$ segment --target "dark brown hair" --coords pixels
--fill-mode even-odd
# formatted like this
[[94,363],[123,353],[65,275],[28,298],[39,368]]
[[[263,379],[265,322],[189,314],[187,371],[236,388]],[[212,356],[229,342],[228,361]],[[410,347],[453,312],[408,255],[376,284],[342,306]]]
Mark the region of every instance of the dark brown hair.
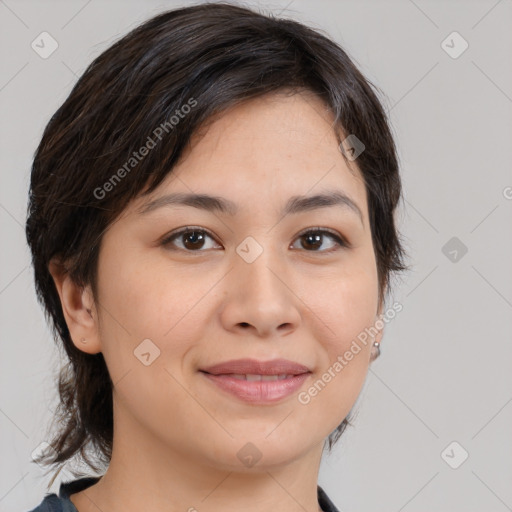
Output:
[[[407,268],[403,262],[404,252],[395,226],[394,213],[402,194],[396,150],[385,112],[375,93],[377,88],[365,78],[340,46],[319,32],[294,21],[256,12],[247,8],[223,3],[208,3],[164,12],[148,20],[112,45],[91,63],[47,125],[34,157],[31,175],[26,235],[32,254],[36,291],[56,340],[62,343],[70,362],[61,369],[59,380],[60,402],[55,419],[60,427],[50,444],[54,452],[38,458],[41,464],[61,466],[78,453],[95,472],[110,462],[113,438],[112,382],[102,354],[87,354],[77,349],[71,340],[58,293],[49,270],[50,259],[58,258],[79,286],[91,285],[95,298],[98,255],[103,233],[135,196],[152,192],[172,170],[198,128],[230,107],[253,98],[274,92],[307,90],[317,95],[332,112],[337,130],[345,136],[353,134],[366,146],[355,162],[363,177],[367,193],[370,223],[379,279],[379,297],[382,301],[389,290],[390,274]],[[126,166],[137,150],[149,142],[149,137],[156,143],[149,153],[134,165]],[[350,422],[348,416],[329,436],[329,451]],[[99,466],[87,457],[86,448],[94,449]],[[158,127],[165,130],[157,144],[155,132]],[[196,103],[183,116],[183,106],[192,102]]]

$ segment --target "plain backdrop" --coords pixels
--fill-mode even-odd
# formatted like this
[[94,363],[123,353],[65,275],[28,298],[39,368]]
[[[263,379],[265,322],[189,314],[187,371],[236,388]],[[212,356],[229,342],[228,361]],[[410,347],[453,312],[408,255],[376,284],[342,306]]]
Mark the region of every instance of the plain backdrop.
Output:
[[[341,44],[369,79],[383,90],[400,154],[405,199],[398,220],[413,269],[396,286],[391,301],[399,301],[404,308],[386,328],[380,357],[371,368],[358,402],[355,426],[347,430],[331,456],[324,455],[319,482],[342,512],[501,511],[512,510],[512,98],[512,0],[449,1],[413,0],[335,1],[276,0],[244,3],[304,22],[324,31]],[[120,36],[159,11],[188,4],[174,1],[44,1],[0,0],[0,111],[0,225],[1,232],[0,291],[1,336],[0,382],[0,511],[22,512],[41,502],[48,482],[30,456],[42,442],[57,397],[55,379],[61,362],[36,298],[24,228],[31,161],[45,126],[88,64]],[[43,59],[30,45],[44,31],[59,44],[53,54]],[[61,479],[57,479],[51,489],[57,491]]]

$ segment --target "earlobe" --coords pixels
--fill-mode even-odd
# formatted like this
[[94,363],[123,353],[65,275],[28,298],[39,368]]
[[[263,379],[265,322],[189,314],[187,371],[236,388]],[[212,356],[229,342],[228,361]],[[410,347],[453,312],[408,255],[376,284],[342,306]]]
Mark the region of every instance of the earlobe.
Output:
[[376,335],[374,339],[374,341],[378,342],[380,344],[382,340],[383,334],[383,328],[381,329],[379,329],[377,334]]
[[379,307],[379,310],[377,315],[375,318],[374,326],[376,327],[378,331],[374,338],[374,341],[378,342],[380,344],[382,340],[384,327],[385,323],[382,320],[382,313],[383,307],[382,303]]
[[[381,324],[381,328],[377,327],[378,331],[375,337],[375,341],[380,344],[382,340],[385,322],[382,320],[385,303],[384,297],[379,301],[377,315],[375,319],[375,327]],[[385,296],[387,291],[387,286],[386,286],[382,295]]]
[[92,293],[89,286],[81,287],[72,280],[69,274],[61,263],[53,259],[49,266],[49,270],[54,282],[59,295],[64,317],[70,333],[71,338],[75,346],[80,350],[87,353],[93,354],[101,352],[101,345],[99,337],[98,321]]

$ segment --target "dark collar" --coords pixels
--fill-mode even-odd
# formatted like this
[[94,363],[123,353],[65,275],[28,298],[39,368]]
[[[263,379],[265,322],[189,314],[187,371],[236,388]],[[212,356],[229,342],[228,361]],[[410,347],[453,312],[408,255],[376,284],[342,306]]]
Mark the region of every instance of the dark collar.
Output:
[[66,483],[62,482],[59,489],[59,496],[62,500],[62,512],[79,512],[69,498],[70,495],[83,490],[91,486],[99,480],[101,476],[97,477],[83,477]]
[[329,498],[323,489],[318,485],[317,486],[318,501],[321,508],[324,512],[339,512],[339,511],[334,504]]
[[[65,483],[61,483],[58,496],[64,500],[63,508],[63,512],[78,512],[76,508],[69,498],[70,495],[81,491],[96,483],[101,477],[85,477]],[[339,511],[321,487],[317,484],[317,490],[318,502],[321,508],[325,512],[339,512]]]

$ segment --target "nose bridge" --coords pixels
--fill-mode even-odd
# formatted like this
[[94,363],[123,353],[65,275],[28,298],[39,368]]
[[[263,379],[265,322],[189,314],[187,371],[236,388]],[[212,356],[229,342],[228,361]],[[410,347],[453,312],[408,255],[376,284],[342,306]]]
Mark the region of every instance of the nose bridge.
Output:
[[[279,250],[272,242],[272,235],[267,234],[263,235],[247,236],[239,245],[236,249],[237,257],[235,265],[237,278],[247,286],[252,288],[252,290],[247,290],[247,294],[251,295],[261,293],[265,294],[269,292],[280,294],[283,292],[283,284],[281,280],[286,274],[285,266],[281,260],[282,256],[279,252]],[[281,279],[277,278],[281,274]]]
[[285,256],[272,241],[273,237],[269,235],[257,235],[243,240],[237,248],[228,285],[230,289],[229,298],[222,311],[222,318],[227,330],[251,327],[261,336],[265,336],[280,328],[290,332],[298,326],[301,316],[297,308],[291,288],[286,282],[290,273],[285,260]]

